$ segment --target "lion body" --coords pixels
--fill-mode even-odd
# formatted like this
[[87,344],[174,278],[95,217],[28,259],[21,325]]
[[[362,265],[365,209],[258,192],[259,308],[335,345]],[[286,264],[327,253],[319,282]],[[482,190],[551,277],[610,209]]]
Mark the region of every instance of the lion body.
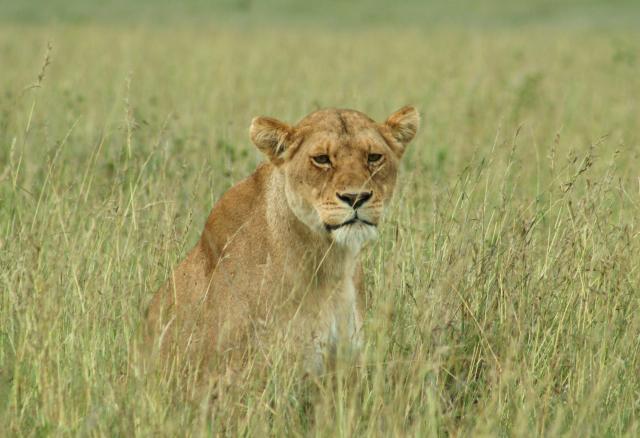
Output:
[[[314,112],[293,129],[272,119],[253,120],[252,131],[253,142],[270,157],[270,161],[260,165],[253,174],[227,191],[213,208],[198,242],[152,299],[147,316],[148,344],[153,344],[165,355],[172,352],[190,356],[195,354],[205,360],[222,353],[242,357],[248,345],[274,341],[274,337],[297,346],[304,354],[306,367],[317,372],[323,369],[326,357],[342,345],[356,351],[362,341],[362,327],[365,304],[364,278],[359,256],[362,245],[374,236],[382,207],[390,199],[395,182],[398,157],[386,149],[400,148],[401,142],[394,139],[390,125],[378,125],[359,112]],[[362,153],[371,155],[371,143],[376,141],[385,155],[385,166],[360,163]],[[365,186],[374,195],[364,207],[356,206],[357,197],[344,205],[345,197]],[[323,148],[332,163],[329,168],[317,155],[317,148]]]

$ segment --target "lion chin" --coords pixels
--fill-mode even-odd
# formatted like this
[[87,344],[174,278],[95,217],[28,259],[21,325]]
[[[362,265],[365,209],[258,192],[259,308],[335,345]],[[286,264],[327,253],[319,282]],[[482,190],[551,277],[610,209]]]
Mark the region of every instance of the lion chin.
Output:
[[364,245],[369,242],[376,240],[378,236],[378,231],[376,226],[359,221],[353,223],[344,225],[330,232],[333,240],[339,245],[349,249],[352,253],[356,254],[360,252]]
[[355,110],[329,109],[315,111],[293,126],[269,117],[255,117],[250,126],[251,141],[268,157],[252,174],[229,189],[214,205],[199,240],[182,262],[171,271],[165,284],[156,292],[147,310],[144,333],[145,357],[168,359],[161,362],[203,370],[220,365],[228,370],[253,361],[248,357],[257,345],[261,354],[250,357],[258,361],[265,345],[302,355],[301,363],[311,372],[319,373],[338,351],[356,351],[362,344],[366,296],[360,253],[364,246],[378,236],[378,225],[394,191],[401,158],[418,129],[419,116],[414,107],[404,107],[380,123]]

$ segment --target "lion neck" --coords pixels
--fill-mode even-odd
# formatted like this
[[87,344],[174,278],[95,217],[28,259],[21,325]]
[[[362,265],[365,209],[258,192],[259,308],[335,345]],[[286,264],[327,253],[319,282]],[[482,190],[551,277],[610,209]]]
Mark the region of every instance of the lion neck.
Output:
[[284,264],[284,272],[290,271],[291,277],[297,277],[299,281],[314,283],[319,286],[325,284],[340,283],[353,277],[359,253],[335,243],[323,230],[313,229],[306,224],[293,212],[286,195],[285,177],[278,168],[273,167],[267,190],[267,222],[270,229],[270,234],[278,253],[273,255],[280,258]]

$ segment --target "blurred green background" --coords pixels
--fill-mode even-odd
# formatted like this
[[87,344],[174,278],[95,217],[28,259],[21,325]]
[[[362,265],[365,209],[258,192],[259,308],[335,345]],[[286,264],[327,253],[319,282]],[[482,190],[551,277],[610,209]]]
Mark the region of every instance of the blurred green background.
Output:
[[36,23],[80,23],[141,24],[166,25],[170,23],[197,24],[214,23],[239,25],[243,24],[306,25],[311,23],[344,27],[371,25],[413,26],[424,29],[441,26],[474,27],[510,27],[528,24],[561,25],[576,27],[639,26],[640,22],[640,2],[633,0],[485,0],[481,1],[445,0],[409,0],[405,1],[363,0],[346,1],[334,0],[315,1],[275,0],[264,1],[250,0],[219,0],[215,1],[195,0],[176,1],[160,0],[113,0],[101,1],[67,0],[0,0],[0,20],[5,22]]

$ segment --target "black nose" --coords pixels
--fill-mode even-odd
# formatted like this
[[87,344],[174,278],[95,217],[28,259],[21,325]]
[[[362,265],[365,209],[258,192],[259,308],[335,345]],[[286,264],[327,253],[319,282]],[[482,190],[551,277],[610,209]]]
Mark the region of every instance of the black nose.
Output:
[[361,206],[367,202],[372,196],[372,192],[362,192],[358,193],[335,193],[339,199],[355,209],[359,208]]

